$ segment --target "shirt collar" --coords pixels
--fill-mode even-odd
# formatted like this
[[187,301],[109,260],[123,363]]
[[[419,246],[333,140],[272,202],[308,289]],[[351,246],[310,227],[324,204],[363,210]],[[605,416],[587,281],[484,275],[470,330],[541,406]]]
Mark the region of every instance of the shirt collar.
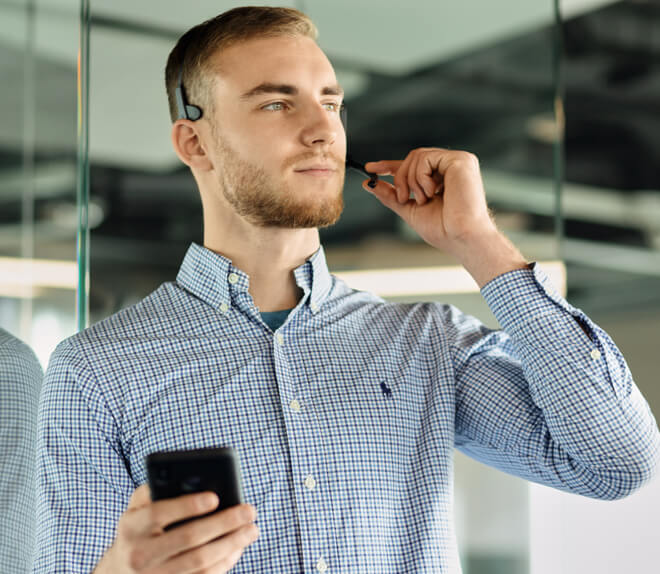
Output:
[[[234,266],[229,259],[195,243],[191,243],[177,276],[177,281],[182,287],[214,308],[225,312],[231,306],[232,292],[247,292],[249,288],[249,276]],[[330,292],[331,280],[323,248],[320,248],[304,263],[293,271],[297,285],[304,291],[305,296],[309,295],[307,303],[314,314],[318,311]]]

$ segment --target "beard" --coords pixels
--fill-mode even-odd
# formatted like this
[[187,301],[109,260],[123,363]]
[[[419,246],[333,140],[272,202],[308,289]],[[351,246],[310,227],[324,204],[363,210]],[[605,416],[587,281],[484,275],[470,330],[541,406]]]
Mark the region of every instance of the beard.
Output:
[[[344,162],[335,155],[327,154],[322,155],[323,160],[330,159],[338,170],[339,177],[336,183],[326,182],[331,189],[301,191],[267,173],[263,168],[244,159],[220,136],[215,134],[215,146],[223,168],[218,173],[218,182],[224,197],[237,213],[253,225],[261,227],[296,228],[310,228],[327,227],[337,222],[343,210]],[[287,160],[283,166],[282,172],[296,164],[307,160],[320,159],[318,153],[309,152]]]

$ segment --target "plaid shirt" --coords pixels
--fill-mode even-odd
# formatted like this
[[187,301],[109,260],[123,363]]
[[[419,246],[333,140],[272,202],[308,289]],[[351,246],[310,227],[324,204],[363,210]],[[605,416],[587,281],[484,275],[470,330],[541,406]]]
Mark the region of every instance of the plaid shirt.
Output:
[[37,572],[88,573],[113,541],[116,525],[134,489],[146,481],[144,456],[153,451],[231,445],[240,454],[245,500],[258,507],[260,538],[248,548],[232,573],[440,573],[460,571],[452,523],[452,460],[454,447],[483,462],[518,476],[572,492],[605,499],[623,497],[649,479],[657,465],[660,437],[650,410],[634,384],[624,360],[609,336],[554,292],[537,267],[507,273],[489,282],[481,291],[504,330],[494,331],[451,306],[436,304],[390,304],[369,293],[355,291],[329,273],[322,248],[293,273],[304,294],[283,325],[273,332],[263,321],[248,292],[249,277],[223,257],[193,243],[174,283],[166,283],[145,299],[61,343],[50,360],[40,407],[38,470],[39,514]]
[[0,571],[15,574],[23,574],[30,571],[32,554],[34,548],[35,506],[34,486],[35,470],[36,418],[43,371],[33,351],[26,345],[0,328],[0,515],[3,519],[0,523]]

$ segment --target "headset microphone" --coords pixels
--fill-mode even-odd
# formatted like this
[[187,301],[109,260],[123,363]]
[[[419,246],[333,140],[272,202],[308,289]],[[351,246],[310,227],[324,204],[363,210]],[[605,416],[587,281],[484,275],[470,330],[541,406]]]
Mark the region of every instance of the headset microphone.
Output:
[[[356,170],[370,178],[368,184],[370,188],[374,188],[378,180],[378,175],[374,173],[367,171],[362,163],[358,162],[352,158],[350,154],[347,153],[345,163],[346,167]],[[340,118],[346,133],[348,133],[347,128],[347,111],[346,107],[343,103],[340,109]]]
[[[198,121],[204,113],[200,107],[190,104],[187,101],[183,84],[183,64],[179,73],[177,85],[175,92],[176,106],[177,104],[178,119],[187,119],[191,121]],[[346,160],[346,167],[354,169],[362,173],[370,178],[368,185],[373,188],[378,180],[378,175],[367,171],[362,164],[354,160],[347,153]],[[347,111],[345,105],[342,104],[340,111],[340,117],[345,130],[347,131]]]

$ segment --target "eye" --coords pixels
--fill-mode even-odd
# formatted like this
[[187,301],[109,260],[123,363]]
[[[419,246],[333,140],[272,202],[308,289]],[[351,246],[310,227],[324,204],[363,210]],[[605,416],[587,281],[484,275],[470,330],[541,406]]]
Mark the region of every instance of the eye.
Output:
[[329,111],[339,112],[342,106],[339,102],[327,102],[321,105],[325,106]]
[[277,102],[273,102],[266,105],[261,108],[261,109],[271,111],[279,111],[284,110],[287,106],[288,105],[284,102],[279,101]]

